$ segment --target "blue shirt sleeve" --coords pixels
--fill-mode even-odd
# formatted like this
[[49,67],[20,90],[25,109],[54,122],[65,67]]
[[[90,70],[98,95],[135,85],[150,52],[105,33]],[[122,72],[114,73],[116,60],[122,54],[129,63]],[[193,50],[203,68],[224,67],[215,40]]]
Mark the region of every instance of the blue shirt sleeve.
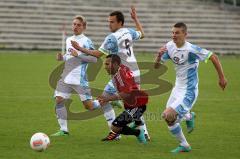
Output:
[[111,34],[107,36],[102,44],[98,50],[102,52],[103,53],[108,55],[109,54],[117,54],[118,52],[118,45],[116,37],[113,35]]
[[141,38],[141,36],[142,36],[140,31],[136,31],[136,30],[132,28],[128,28],[129,31],[131,35],[133,40],[137,40]]
[[161,62],[163,63],[169,59],[170,59],[170,57],[168,53],[168,51],[164,52],[164,53],[161,58]]
[[208,50],[202,48],[196,45],[191,45],[191,53],[195,54],[198,58],[200,61],[204,61],[207,62],[207,61],[212,54],[212,52]]

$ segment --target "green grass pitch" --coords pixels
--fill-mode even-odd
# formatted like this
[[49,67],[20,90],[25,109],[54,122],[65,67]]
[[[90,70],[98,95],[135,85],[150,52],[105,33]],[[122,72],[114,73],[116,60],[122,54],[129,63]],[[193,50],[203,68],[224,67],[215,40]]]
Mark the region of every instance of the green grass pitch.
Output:
[[[54,101],[52,97],[54,91],[49,84],[49,77],[51,73],[60,63],[55,60],[55,52],[42,53],[38,52],[30,53],[25,52],[20,54],[6,52],[0,54],[0,159],[13,159],[17,158],[30,159],[57,159],[66,158],[73,159],[77,158],[92,159],[100,158],[109,159],[123,159],[127,158],[148,159],[166,159],[171,158],[188,159],[227,159],[240,158],[240,126],[239,122],[240,106],[240,73],[239,69],[240,59],[238,56],[226,56],[220,57],[229,84],[224,92],[218,86],[217,74],[211,62],[207,63],[200,63],[199,74],[199,94],[198,99],[193,109],[197,113],[196,128],[192,134],[185,134],[193,149],[192,152],[183,154],[173,155],[169,151],[177,146],[177,143],[168,131],[166,124],[160,119],[160,115],[164,108],[168,98],[170,91],[160,95],[151,97],[146,115],[148,129],[152,140],[145,146],[138,144],[136,138],[123,136],[120,141],[107,143],[99,141],[109,132],[103,115],[95,118],[87,120],[80,120],[69,121],[70,137],[50,138],[51,144],[49,148],[44,152],[36,152],[31,149],[29,145],[29,140],[33,133],[38,132],[43,132],[49,135],[59,129],[54,112]],[[109,77],[102,68],[95,80],[90,83],[93,88],[103,88]],[[174,71],[172,63],[166,63],[168,68],[167,72],[158,78],[174,83]],[[71,107],[71,111],[76,112],[81,112],[85,111],[77,96],[74,94]],[[153,61],[154,55],[152,54],[137,54],[138,61]],[[143,88],[153,87],[155,85],[142,85]],[[184,122],[182,125],[185,132],[187,131]],[[118,115],[122,109],[115,109]]]

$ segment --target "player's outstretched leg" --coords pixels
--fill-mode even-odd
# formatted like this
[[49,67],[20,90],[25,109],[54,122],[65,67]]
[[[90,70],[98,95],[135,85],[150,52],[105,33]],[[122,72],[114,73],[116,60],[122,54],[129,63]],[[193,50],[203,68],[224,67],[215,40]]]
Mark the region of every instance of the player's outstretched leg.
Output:
[[176,123],[172,126],[168,126],[169,129],[173,136],[175,136],[178,141],[180,142],[180,146],[179,146],[170,152],[173,152],[171,153],[187,152],[191,151],[191,148],[186,139],[184,135],[180,125],[179,123]]
[[61,97],[56,97],[56,104],[55,109],[58,121],[60,128],[60,130],[50,136],[68,136],[69,134],[67,124],[67,111],[65,106],[64,105],[64,99]]
[[[191,148],[184,135],[180,124],[177,119],[178,119],[178,114],[173,108],[169,107],[167,107],[163,113],[162,116],[164,118],[168,125],[168,128],[172,135],[179,141],[180,144],[181,145],[171,151],[172,153],[187,152],[191,151]],[[181,121],[180,119],[179,121]]]

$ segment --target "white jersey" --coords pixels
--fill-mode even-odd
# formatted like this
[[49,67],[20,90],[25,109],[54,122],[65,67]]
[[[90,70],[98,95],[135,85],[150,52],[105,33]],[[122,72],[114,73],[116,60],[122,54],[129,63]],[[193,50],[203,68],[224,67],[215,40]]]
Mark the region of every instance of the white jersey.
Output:
[[209,60],[208,59],[212,54],[212,52],[192,44],[188,42],[184,42],[186,43],[180,48],[177,48],[176,44],[172,41],[171,41],[166,44],[167,52],[162,55],[161,61],[163,62],[169,59],[171,59],[175,64],[176,78],[175,87],[182,88],[190,90],[191,89],[197,89],[198,87],[198,69],[199,61]]
[[205,49],[199,47],[188,42],[184,42],[186,43],[180,48],[177,48],[176,44],[172,41],[171,41],[166,44],[167,50],[163,55],[161,59],[162,63],[163,62],[169,59],[170,59],[175,63],[176,77],[175,87],[173,89],[169,98],[166,106],[169,107],[173,108],[178,114],[180,118],[181,118],[192,109],[193,106],[196,101],[198,94],[198,71],[199,61],[209,60],[208,59],[212,54],[213,53]]
[[140,73],[136,58],[133,52],[133,41],[136,40],[140,39],[141,37],[142,36],[140,31],[137,31],[131,28],[121,28],[115,32],[108,35],[105,39],[101,46],[100,45],[99,51],[100,51],[105,54],[117,54],[121,59],[122,64],[126,66],[132,71],[135,78],[136,82],[140,83]]
[[[87,74],[86,74],[88,63],[83,61],[79,58],[77,58],[71,55],[72,50],[75,50],[73,46],[71,44],[71,40],[78,42],[78,44],[82,47],[93,50],[94,48],[92,41],[87,37],[83,34],[75,36],[76,35],[74,35],[66,39],[66,52],[64,56],[65,66],[63,72],[61,76],[65,83],[67,84],[80,85],[84,87],[88,87],[88,85]],[[84,54],[82,53],[78,51],[79,54]]]

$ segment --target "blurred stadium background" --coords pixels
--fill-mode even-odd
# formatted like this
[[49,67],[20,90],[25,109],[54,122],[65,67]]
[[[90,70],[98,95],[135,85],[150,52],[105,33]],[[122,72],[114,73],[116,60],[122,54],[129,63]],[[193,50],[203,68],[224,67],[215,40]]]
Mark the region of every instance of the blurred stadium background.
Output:
[[61,49],[62,29],[65,25],[67,35],[71,35],[71,21],[74,16],[80,14],[85,16],[88,22],[88,26],[86,34],[99,46],[108,33],[107,18],[110,11],[116,10],[120,10],[124,12],[126,17],[126,26],[133,26],[129,13],[129,7],[132,3],[136,6],[140,20],[145,30],[146,38],[138,42],[135,48],[136,52],[156,52],[157,49],[170,39],[171,31],[171,26],[178,21],[184,21],[189,27],[189,41],[220,54],[239,53],[240,47],[240,0],[146,0],[103,0],[99,1],[93,0],[0,0],[0,49],[10,49],[23,50],[27,49],[34,50],[54,50]]

